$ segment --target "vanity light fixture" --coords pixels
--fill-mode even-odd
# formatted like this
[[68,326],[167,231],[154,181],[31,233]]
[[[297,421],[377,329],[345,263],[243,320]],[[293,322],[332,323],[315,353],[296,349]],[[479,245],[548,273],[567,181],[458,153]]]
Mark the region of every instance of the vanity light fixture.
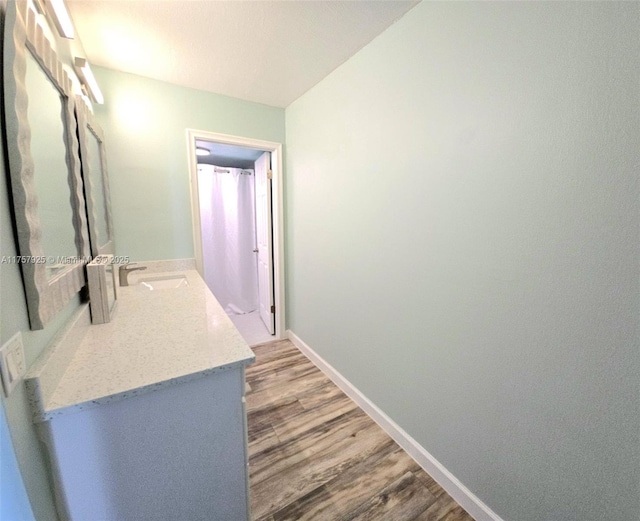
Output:
[[207,149],[203,147],[196,147],[196,155],[199,156],[206,156],[210,155],[210,151]]
[[76,57],[74,63],[76,72],[77,72],[83,84],[87,89],[92,100],[99,104],[104,104],[104,99],[94,75],[86,59]]
[[46,0],[47,5],[49,6],[49,10],[52,15],[53,20],[59,33],[63,38],[72,39],[74,38],[74,27],[67,9],[63,0]]

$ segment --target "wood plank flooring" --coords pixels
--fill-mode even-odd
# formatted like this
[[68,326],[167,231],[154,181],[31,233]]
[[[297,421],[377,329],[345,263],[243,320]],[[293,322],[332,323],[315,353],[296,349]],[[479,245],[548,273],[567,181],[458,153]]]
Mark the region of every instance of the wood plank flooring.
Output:
[[317,520],[454,521],[473,521],[471,517],[381,429],[350,399],[287,340],[253,346],[257,361],[246,370],[251,504],[253,521]]

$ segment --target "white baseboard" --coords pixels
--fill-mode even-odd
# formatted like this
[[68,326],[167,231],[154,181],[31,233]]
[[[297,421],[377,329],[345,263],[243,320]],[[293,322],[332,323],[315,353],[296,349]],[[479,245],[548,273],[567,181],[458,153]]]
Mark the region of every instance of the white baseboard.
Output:
[[296,347],[304,354],[344,392],[356,403],[392,438],[451,496],[477,521],[504,521],[467,488],[450,472],[423,447],[363,394],[292,331],[287,329],[287,336]]

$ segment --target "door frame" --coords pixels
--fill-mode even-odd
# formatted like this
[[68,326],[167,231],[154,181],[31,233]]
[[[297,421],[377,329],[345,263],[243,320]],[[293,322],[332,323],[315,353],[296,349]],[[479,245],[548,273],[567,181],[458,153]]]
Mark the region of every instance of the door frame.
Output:
[[261,140],[194,129],[186,129],[187,148],[190,182],[190,191],[194,250],[197,270],[204,279],[200,214],[197,175],[196,140],[202,140],[222,144],[239,146],[264,151],[271,152],[272,188],[273,264],[275,316],[275,332],[274,339],[279,340],[286,338],[285,319],[286,315],[285,300],[284,253],[284,229],[283,166],[282,143]]

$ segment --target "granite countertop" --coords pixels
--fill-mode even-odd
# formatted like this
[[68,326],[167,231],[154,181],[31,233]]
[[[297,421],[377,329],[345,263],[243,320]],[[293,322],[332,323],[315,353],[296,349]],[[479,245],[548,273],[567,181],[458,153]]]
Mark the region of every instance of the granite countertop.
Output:
[[[189,283],[187,287],[149,291],[136,285],[136,281],[146,276],[145,272],[130,273],[131,286],[118,288],[118,302],[113,320],[107,324],[89,325],[87,321],[88,309],[80,312],[75,324],[48,354],[39,359],[26,376],[27,384],[35,421],[47,420],[57,416],[144,393],[151,392],[223,370],[252,363],[256,357],[197,272],[190,270],[175,273],[185,275]],[[76,338],[73,354],[60,354],[69,349],[64,343],[73,343],[74,334]]]

